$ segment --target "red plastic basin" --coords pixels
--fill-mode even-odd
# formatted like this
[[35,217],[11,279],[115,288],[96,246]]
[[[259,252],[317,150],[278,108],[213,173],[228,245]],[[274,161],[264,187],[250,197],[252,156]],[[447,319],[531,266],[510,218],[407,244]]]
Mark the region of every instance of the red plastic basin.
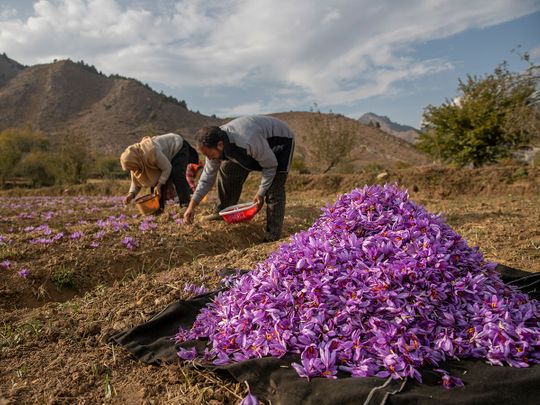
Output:
[[251,220],[257,212],[257,204],[252,202],[248,203],[244,203],[231,206],[219,212],[219,213],[227,223],[235,223],[247,221]]

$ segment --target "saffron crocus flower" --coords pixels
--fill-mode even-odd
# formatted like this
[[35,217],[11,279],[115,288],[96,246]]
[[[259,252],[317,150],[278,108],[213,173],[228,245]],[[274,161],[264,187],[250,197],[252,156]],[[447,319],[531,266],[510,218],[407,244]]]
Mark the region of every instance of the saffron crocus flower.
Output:
[[206,293],[208,290],[204,284],[199,286],[191,283],[185,283],[184,286],[184,291],[189,293],[190,295],[195,296],[201,295]]
[[139,229],[144,232],[155,229],[157,228],[157,224],[153,223],[153,218],[151,219],[146,219],[139,225]]
[[102,231],[98,231],[94,236],[94,239],[97,240],[102,240],[105,234],[105,231],[101,230]]
[[1,262],[0,263],[0,267],[7,270],[8,269],[10,269],[12,265],[10,261],[9,260],[5,260]]
[[132,237],[127,236],[122,239],[122,243],[127,249],[131,250],[135,250],[138,246],[138,242]]
[[27,278],[30,273],[29,269],[25,268],[23,268],[17,272],[18,276],[22,277],[23,278]]
[[63,238],[64,237],[64,233],[62,232],[58,232],[57,234],[52,237],[53,242],[54,241],[57,241]]
[[252,392],[248,392],[248,395],[242,399],[242,400],[239,405],[259,405],[260,403],[260,402],[257,397],[252,394],[250,393]]
[[73,240],[77,240],[83,237],[84,235],[85,234],[81,231],[75,231],[77,232],[73,232],[70,236],[70,239]]
[[464,385],[461,379],[460,379],[456,377],[452,377],[446,370],[438,369],[434,369],[434,371],[443,374],[441,378],[441,381],[444,388],[449,389],[455,387],[463,387]]
[[178,356],[183,359],[186,360],[192,360],[196,358],[197,357],[197,353],[195,348],[186,349],[182,348],[180,348],[178,352]]

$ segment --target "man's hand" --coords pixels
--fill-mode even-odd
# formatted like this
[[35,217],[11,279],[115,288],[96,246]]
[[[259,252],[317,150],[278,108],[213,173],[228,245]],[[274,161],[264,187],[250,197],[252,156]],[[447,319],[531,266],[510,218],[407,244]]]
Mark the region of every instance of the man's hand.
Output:
[[264,197],[257,194],[256,194],[253,199],[253,202],[257,204],[257,212],[259,212],[263,206],[264,202]]
[[127,194],[127,195],[124,199],[124,204],[127,205],[135,198],[135,194],[131,192]]
[[157,183],[157,184],[154,188],[154,194],[159,197],[161,197],[162,187],[161,183]]
[[184,220],[184,224],[192,224],[194,219],[195,213],[195,208],[198,204],[192,199],[191,200],[188,207],[184,213],[183,220]]

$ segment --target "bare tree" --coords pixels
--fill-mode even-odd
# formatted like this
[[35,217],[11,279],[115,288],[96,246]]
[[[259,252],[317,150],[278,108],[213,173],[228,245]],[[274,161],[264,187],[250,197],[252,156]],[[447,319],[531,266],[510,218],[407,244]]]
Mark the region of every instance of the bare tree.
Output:
[[355,130],[353,124],[346,118],[338,114],[323,114],[319,111],[313,114],[309,124],[309,136],[307,140],[308,149],[315,163],[314,165],[324,173],[328,172],[340,163],[350,159],[352,150],[355,143]]

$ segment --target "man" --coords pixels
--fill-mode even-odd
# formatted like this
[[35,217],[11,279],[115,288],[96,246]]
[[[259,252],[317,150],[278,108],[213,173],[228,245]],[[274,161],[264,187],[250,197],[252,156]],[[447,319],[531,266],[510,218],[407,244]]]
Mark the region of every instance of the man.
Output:
[[259,188],[253,199],[260,210],[266,200],[267,208],[267,221],[264,241],[275,241],[281,237],[286,202],[285,185],[294,150],[294,135],[286,123],[276,118],[254,115],[235,119],[220,127],[213,126],[200,129],[197,133],[197,149],[207,158],[200,180],[184,216],[185,223],[192,223],[196,207],[209,191],[217,180],[219,203],[214,213],[205,219],[220,219],[219,211],[238,203],[244,183],[250,171],[262,171],[262,176]]
[[162,212],[165,207],[165,201],[167,194],[164,189],[166,184],[172,183],[177,191],[178,203],[182,206],[187,206],[190,200],[191,191],[186,176],[186,167],[191,162],[198,161],[198,154],[181,135],[172,133],[151,137],[145,137],[139,142],[126,148],[121,155],[120,160],[122,169],[131,171],[131,185],[128,193],[124,200],[126,204],[132,201],[140,191],[141,187],[150,187],[160,198],[160,209],[158,213]]

